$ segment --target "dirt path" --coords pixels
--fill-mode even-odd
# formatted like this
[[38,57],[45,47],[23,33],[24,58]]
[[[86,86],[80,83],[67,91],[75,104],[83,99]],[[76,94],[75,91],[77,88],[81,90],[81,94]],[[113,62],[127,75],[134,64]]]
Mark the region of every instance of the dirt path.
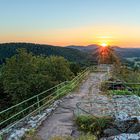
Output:
[[71,94],[67,96],[62,99],[63,101],[60,105],[54,112],[47,120],[43,122],[43,124],[38,130],[37,136],[38,135],[44,140],[49,140],[50,137],[55,136],[75,135],[77,135],[76,127],[75,128],[74,121],[74,116],[73,112],[75,108],[76,110],[76,104],[81,101],[84,100],[90,99],[90,96],[94,97],[91,99],[96,100],[97,98],[101,99],[103,97],[99,97],[102,95],[99,95],[99,87],[98,85],[104,77],[105,73],[90,73],[90,74],[87,79],[83,81],[83,82],[79,88],[80,89],[71,93]]

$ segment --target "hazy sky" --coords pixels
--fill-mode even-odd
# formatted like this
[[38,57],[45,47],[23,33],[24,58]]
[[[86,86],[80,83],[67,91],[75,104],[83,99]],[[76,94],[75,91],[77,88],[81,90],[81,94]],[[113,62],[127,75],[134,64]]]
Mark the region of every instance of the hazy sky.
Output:
[[62,45],[62,46],[75,44],[76,45],[84,45],[96,43],[100,43],[105,42],[111,45],[118,45],[124,47],[140,47],[140,0],[0,0],[0,42],[31,42],[47,44],[58,45]]

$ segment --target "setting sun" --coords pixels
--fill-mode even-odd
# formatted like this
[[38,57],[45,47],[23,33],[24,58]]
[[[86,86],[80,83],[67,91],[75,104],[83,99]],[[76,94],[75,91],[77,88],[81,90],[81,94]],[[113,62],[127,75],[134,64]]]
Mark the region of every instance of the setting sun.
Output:
[[107,47],[109,45],[106,43],[102,43],[101,46],[103,47]]

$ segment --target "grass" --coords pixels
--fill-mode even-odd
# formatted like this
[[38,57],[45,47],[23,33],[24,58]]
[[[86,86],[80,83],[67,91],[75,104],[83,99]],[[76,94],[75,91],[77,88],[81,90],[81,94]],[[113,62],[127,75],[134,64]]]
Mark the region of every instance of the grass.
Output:
[[135,95],[140,96],[140,90],[135,90],[134,93]]
[[85,135],[81,135],[77,138],[69,137],[71,136],[66,137],[56,136],[51,138],[50,140],[97,140],[97,137],[91,134],[87,134]]
[[140,85],[130,85],[131,89],[133,89],[133,93],[138,96],[140,96]]
[[[91,134],[87,134],[83,135],[84,134],[80,135],[80,136],[76,138],[69,136],[55,136],[49,139],[50,140],[97,140],[97,137]],[[40,137],[35,134],[37,132],[33,129],[29,131],[29,133],[28,131],[24,137],[23,136],[21,140],[42,140]]]
[[96,117],[89,115],[81,115],[76,118],[76,123],[81,131],[88,133],[90,133],[98,137],[101,137],[103,133],[103,130],[109,126],[107,125],[111,124],[109,123],[113,121],[113,119],[109,117]]
[[132,95],[133,93],[131,91],[125,90],[110,90],[109,93],[111,95]]
[[129,88],[133,90],[134,91],[129,91],[129,89],[125,88],[127,89],[121,89],[115,90],[111,89],[113,90],[108,90],[108,83],[104,82],[102,82],[101,85],[100,90],[101,88],[101,91],[106,93],[110,95],[136,95],[140,96],[140,85],[132,85],[134,84],[130,85],[126,85],[129,87],[131,87]]

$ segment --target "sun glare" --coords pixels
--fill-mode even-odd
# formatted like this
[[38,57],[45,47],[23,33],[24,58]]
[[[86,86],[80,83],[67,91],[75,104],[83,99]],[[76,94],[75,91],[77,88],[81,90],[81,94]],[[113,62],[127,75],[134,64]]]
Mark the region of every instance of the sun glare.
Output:
[[109,45],[106,43],[101,43],[102,48],[103,47],[107,47]]

